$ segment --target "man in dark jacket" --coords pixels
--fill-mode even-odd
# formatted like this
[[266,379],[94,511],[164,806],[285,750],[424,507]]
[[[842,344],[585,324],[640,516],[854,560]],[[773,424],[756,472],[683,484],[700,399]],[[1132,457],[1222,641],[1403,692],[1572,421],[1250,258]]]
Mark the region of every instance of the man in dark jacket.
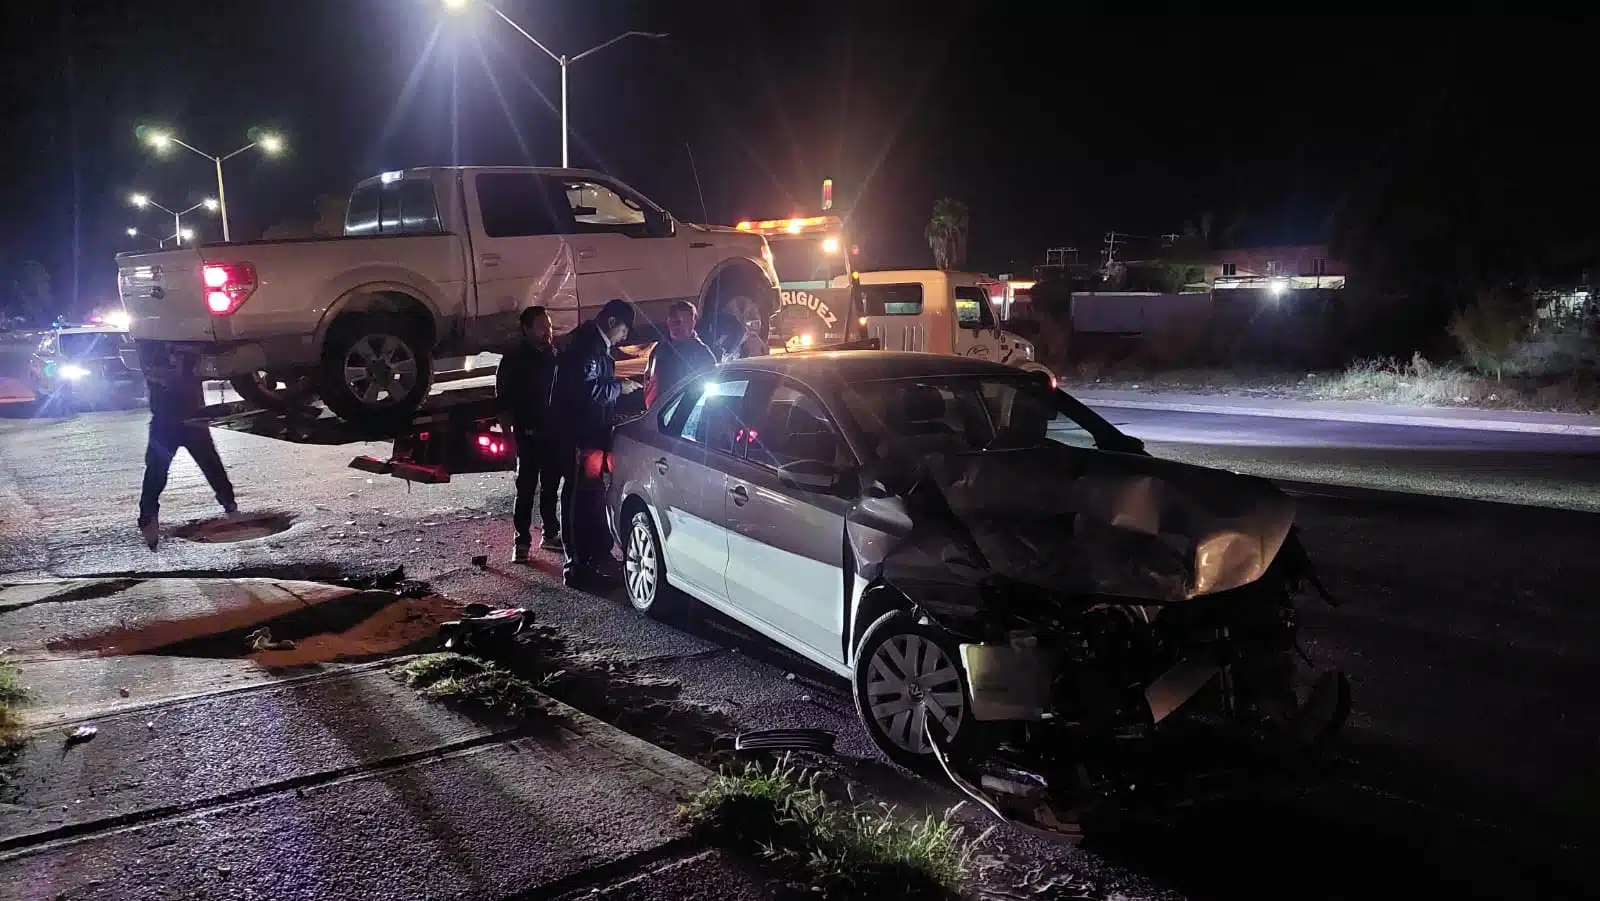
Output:
[[543,534],[542,548],[561,551],[561,526],[557,515],[560,475],[559,457],[549,434],[548,410],[557,357],[552,344],[553,328],[546,309],[540,305],[524,309],[520,316],[522,342],[503,356],[496,373],[496,394],[501,403],[501,428],[514,438],[518,461],[513,522],[515,533],[512,563],[527,563],[530,546],[533,505],[537,493]]
[[668,307],[666,319],[669,340],[658,342],[652,350],[647,367],[648,373],[645,401],[647,407],[653,407],[661,394],[694,375],[714,367],[717,361],[713,353],[696,332],[697,308],[689,300],[677,300]]
[[573,587],[614,581],[619,576],[611,552],[613,542],[605,508],[612,426],[617,399],[638,389],[637,383],[616,377],[610,349],[625,339],[634,321],[634,309],[625,301],[616,298],[606,303],[595,317],[574,330],[558,359],[549,412],[564,446],[561,450],[564,482],[562,493],[563,537],[566,554],[564,572],[566,584]]
[[207,480],[224,512],[231,516],[238,513],[233,487],[211,437],[209,423],[195,419],[204,404],[202,382],[176,373],[151,373],[146,376],[151,415],[137,525],[150,549],[155,550],[159,540],[159,499],[166,486],[174,457],[180,448],[186,449]]

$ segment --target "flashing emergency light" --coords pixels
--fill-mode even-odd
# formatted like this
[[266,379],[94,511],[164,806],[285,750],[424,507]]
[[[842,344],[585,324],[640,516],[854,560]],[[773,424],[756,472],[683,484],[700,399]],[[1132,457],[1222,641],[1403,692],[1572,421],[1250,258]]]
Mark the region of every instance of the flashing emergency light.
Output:
[[824,179],[822,186],[822,210],[826,211],[831,209],[833,205],[833,182],[830,177],[829,179]]

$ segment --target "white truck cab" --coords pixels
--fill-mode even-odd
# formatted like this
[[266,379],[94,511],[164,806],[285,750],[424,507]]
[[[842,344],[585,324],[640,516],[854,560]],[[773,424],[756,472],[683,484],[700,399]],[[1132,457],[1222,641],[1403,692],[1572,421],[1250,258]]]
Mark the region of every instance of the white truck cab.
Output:
[[883,350],[922,352],[974,357],[1050,374],[1036,359],[1034,344],[1019,336],[1001,329],[990,303],[990,287],[996,280],[980,274],[934,270],[891,270],[859,273],[861,310],[858,315],[866,337],[878,339]]

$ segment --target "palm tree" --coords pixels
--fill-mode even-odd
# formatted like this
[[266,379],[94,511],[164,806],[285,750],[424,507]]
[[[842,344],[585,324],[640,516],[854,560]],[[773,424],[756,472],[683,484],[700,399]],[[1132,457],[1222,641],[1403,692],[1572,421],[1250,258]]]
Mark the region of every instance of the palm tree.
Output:
[[936,201],[931,217],[925,230],[925,235],[939,269],[947,271],[965,264],[969,219],[967,205],[950,197],[945,197]]

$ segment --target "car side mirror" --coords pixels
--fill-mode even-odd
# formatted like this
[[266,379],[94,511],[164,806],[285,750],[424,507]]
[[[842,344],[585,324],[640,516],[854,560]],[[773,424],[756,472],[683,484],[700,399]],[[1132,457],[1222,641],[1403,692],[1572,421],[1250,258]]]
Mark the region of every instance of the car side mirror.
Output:
[[843,487],[847,474],[833,465],[817,460],[798,460],[778,468],[780,479],[786,483],[798,488],[822,492],[836,491]]
[[958,326],[960,329],[976,331],[981,330],[981,322],[974,320],[958,320]]

